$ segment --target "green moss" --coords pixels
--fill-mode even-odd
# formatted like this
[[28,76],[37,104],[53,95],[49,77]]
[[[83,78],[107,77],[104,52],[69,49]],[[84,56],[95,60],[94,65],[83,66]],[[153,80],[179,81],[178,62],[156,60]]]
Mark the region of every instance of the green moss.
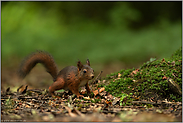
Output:
[[137,69],[133,68],[133,69],[122,70],[118,72],[107,75],[106,80],[108,80],[106,84],[100,85],[105,87],[106,91],[110,92],[112,95],[117,96],[123,97],[122,94],[123,92],[128,94],[132,92],[134,96],[139,96],[143,99],[147,99],[148,100],[153,97],[153,98],[158,99],[165,99],[178,101],[182,101],[182,98],[180,94],[173,92],[168,83],[168,78],[170,78],[176,83],[179,85],[181,92],[182,90],[182,47],[180,47],[170,58],[166,58],[158,60],[154,58],[152,58]]

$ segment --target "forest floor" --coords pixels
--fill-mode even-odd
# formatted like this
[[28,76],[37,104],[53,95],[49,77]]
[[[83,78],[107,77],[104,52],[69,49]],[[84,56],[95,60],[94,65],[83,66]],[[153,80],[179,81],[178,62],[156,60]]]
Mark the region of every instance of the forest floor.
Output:
[[[110,93],[106,92],[104,87],[100,88],[92,87],[93,91],[93,95],[87,96],[85,88],[81,88],[81,92],[86,97],[79,99],[73,94],[69,94],[67,91],[63,92],[57,92],[57,94],[60,98],[50,96],[46,89],[28,89],[28,85],[24,85],[18,88],[17,87],[17,92],[11,92],[11,88],[7,88],[5,92],[1,92],[1,122],[18,122],[16,121],[24,122],[41,122],[48,121],[52,122],[56,121],[69,122],[73,121],[78,122],[121,122],[125,121],[132,122],[172,122],[176,121],[181,122],[182,120],[182,102],[172,102],[165,100],[151,101],[143,100],[137,98],[132,101],[130,105],[121,105],[120,98],[114,97]],[[125,100],[121,103],[125,104]]]
[[[8,69],[3,69],[3,76],[1,86],[1,122],[45,122],[43,121],[52,122],[60,121],[64,122],[125,122],[123,121],[132,122],[182,122],[182,112],[181,89],[177,86],[173,90],[168,86],[167,82],[178,82],[181,86],[182,76],[182,59],[182,54],[180,58],[173,59],[152,60],[143,65],[138,69],[123,70],[119,72],[111,74],[103,78],[96,76],[95,79],[89,82],[90,87],[93,92],[92,94],[87,94],[86,90],[83,86],[80,91],[84,98],[78,99],[76,95],[63,90],[55,92],[57,97],[52,97],[45,88],[49,86],[48,82],[51,78],[46,78],[47,74],[41,74],[40,70],[34,70],[29,77],[29,81],[21,86],[16,83],[19,81],[15,74],[15,70],[11,69],[11,73]],[[45,77],[47,80],[44,84],[44,80],[37,80],[37,76]],[[167,95],[159,95],[159,94],[163,88]],[[158,74],[158,78],[154,73],[152,77],[150,71]],[[6,84],[13,85],[10,87],[6,86]],[[177,97],[177,101],[173,99]],[[147,85],[144,87],[144,82]],[[164,84],[164,87],[159,85]],[[31,85],[32,81],[35,83]],[[142,89],[146,90],[144,93]],[[116,94],[118,90],[119,95]],[[150,86],[153,89],[149,89]]]
[[[26,86],[22,86],[17,92],[12,93],[8,88],[6,92],[1,93],[1,121],[4,122],[20,121],[21,122],[35,122],[52,121],[50,122],[56,121],[69,122],[73,121],[78,122],[121,122],[125,121],[132,122],[167,122],[182,121],[182,102],[170,102],[166,100],[153,101],[139,100],[137,99],[131,102],[133,105],[120,105],[120,100],[105,91],[105,88],[101,88],[94,92],[94,97],[91,98],[86,96],[82,99],[78,99],[75,95],[70,94],[66,92],[58,92],[57,95],[62,98],[51,97],[47,92],[47,90],[43,89],[26,89]],[[86,91],[83,89],[82,94]],[[122,102],[125,103],[125,101]]]

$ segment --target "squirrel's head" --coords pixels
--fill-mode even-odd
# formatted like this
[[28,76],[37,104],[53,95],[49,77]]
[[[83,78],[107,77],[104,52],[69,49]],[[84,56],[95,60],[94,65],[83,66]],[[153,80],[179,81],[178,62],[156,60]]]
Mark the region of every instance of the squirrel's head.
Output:
[[88,79],[89,80],[94,78],[94,70],[90,67],[90,63],[88,58],[85,65],[83,65],[79,60],[77,64],[77,65],[79,73],[80,73],[81,78],[86,79]]

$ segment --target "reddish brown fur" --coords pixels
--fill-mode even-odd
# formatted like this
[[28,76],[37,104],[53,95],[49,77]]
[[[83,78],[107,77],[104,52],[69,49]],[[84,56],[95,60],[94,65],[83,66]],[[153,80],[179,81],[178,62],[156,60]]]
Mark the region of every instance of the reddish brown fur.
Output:
[[47,71],[53,78],[54,80],[57,76],[57,72],[58,70],[53,58],[52,57],[50,54],[42,51],[38,51],[30,55],[22,61],[22,62],[19,69],[19,76],[23,78],[28,74],[37,63],[39,63],[43,64]]
[[53,95],[54,95],[54,91],[58,90],[63,89],[67,90],[68,89],[73,93],[77,95],[77,97],[81,97],[83,95],[80,95],[79,91],[79,87],[81,86],[85,86],[87,90],[87,93],[90,93],[90,89],[88,84],[88,80],[92,79],[94,76],[94,72],[92,68],[90,67],[90,63],[88,59],[87,58],[87,63],[88,64],[84,65],[79,61],[78,60],[77,67],[73,66],[70,66],[66,67],[63,69],[57,74],[57,67],[51,55],[47,53],[42,51],[38,51],[38,52],[32,54],[27,57],[21,64],[19,71],[19,75],[23,78],[27,75],[36,64],[39,63],[43,64],[47,71],[48,72],[50,73],[54,80],[54,82],[49,88],[49,92]]

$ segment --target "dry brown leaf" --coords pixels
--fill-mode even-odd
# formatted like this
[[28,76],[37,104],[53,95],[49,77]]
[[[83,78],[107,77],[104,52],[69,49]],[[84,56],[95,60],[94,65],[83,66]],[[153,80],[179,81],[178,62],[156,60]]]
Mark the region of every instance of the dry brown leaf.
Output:
[[120,72],[119,74],[118,72],[118,78],[122,77],[121,76]]
[[100,91],[96,90],[94,92],[93,90],[94,96],[95,96],[100,93],[98,92]]
[[120,102],[120,98],[115,97],[115,98],[112,103],[112,105],[115,105],[119,100]]
[[110,94],[108,94],[107,97],[107,99],[112,100],[114,97]]
[[6,90],[6,93],[10,91],[10,87],[9,86]]
[[89,100],[90,99],[89,95],[88,97],[83,97],[84,99]]
[[165,80],[163,79],[167,79],[167,77],[165,75],[162,79]]
[[132,71],[130,75],[133,76],[135,73],[136,75],[138,71],[139,73],[139,69],[135,69],[137,70]]
[[28,108],[31,106],[27,105],[24,107]]
[[111,105],[113,103],[111,101],[107,100],[106,99],[105,103]]
[[18,92],[22,94],[26,93],[28,86],[29,85],[22,85],[17,89],[17,93]]
[[104,86],[102,89],[101,87],[99,91],[100,93],[105,90]]
[[104,91],[106,89],[103,87],[98,89],[94,91],[93,90],[94,96],[95,96]]

